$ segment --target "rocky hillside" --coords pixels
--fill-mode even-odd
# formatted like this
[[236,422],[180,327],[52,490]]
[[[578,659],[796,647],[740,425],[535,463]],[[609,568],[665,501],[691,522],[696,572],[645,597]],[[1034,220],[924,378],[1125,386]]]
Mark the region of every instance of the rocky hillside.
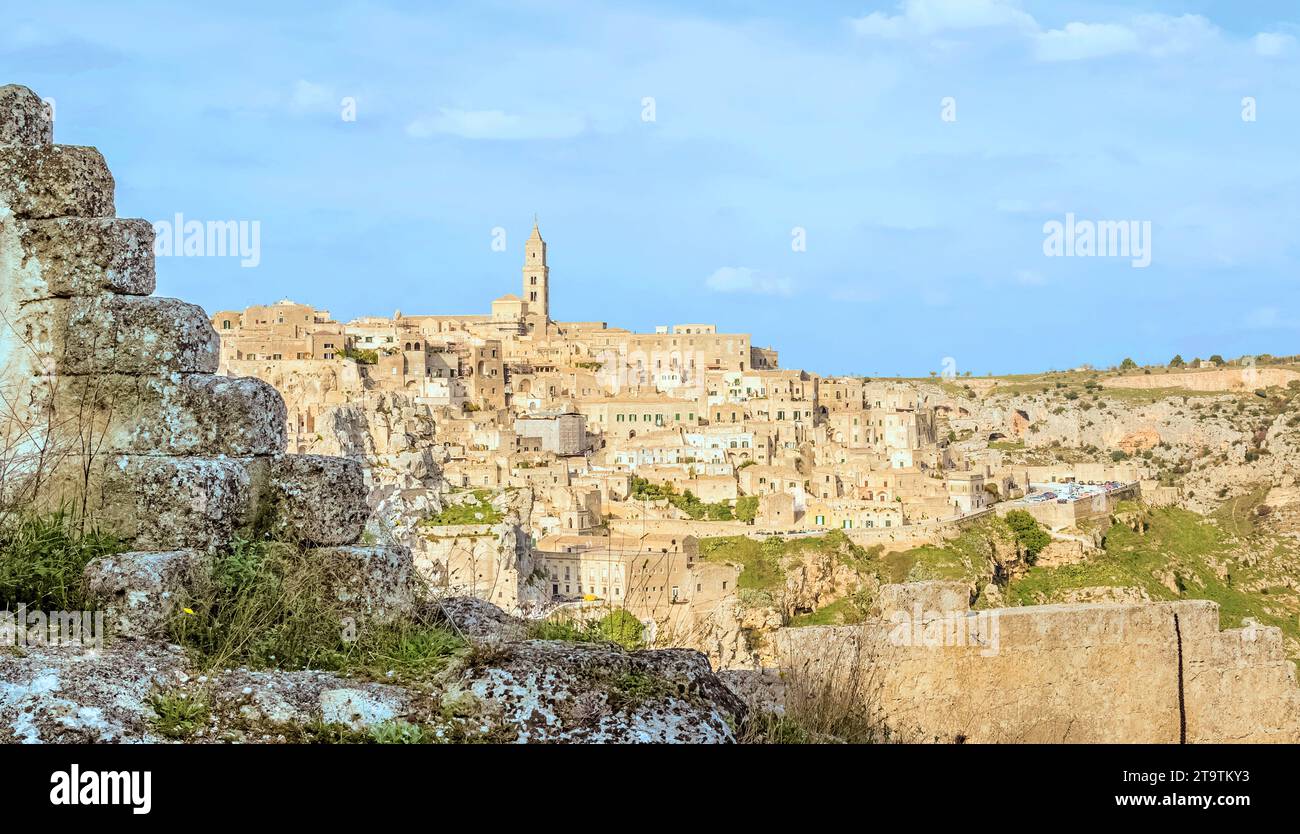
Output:
[[240,666],[210,669],[180,646],[157,640],[113,640],[94,662],[87,662],[82,648],[36,646],[0,656],[0,742],[251,742],[398,743],[633,742],[710,743],[734,741],[747,709],[712,672],[703,656],[690,650],[625,651],[615,644],[528,640],[526,625],[487,603],[465,598],[444,601],[426,629],[412,633],[396,654],[335,672]]

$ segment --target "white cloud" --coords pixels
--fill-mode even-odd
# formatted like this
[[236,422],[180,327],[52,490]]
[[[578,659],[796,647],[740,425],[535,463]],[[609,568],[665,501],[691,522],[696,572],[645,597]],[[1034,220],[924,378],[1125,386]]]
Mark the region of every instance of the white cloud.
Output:
[[1039,34],[1035,39],[1035,56],[1041,61],[1070,61],[1101,57],[1126,52],[1136,52],[1139,47],[1139,41],[1136,33],[1128,27],[1116,24],[1101,24],[1070,22],[1062,29],[1052,30]]
[[1136,17],[1133,22],[1134,29],[1138,36],[1144,52],[1157,58],[1203,51],[1219,40],[1221,35],[1219,28],[1200,15],[1188,14],[1175,17],[1161,14],[1149,14]]
[[1009,27],[1033,30],[1038,27],[1032,16],[1018,8],[1018,4],[1004,0],[905,0],[899,7],[897,16],[878,12],[850,21],[857,34],[870,37],[900,38],[915,34],[925,36],[945,31],[1000,27]]
[[1280,33],[1259,33],[1251,40],[1257,54],[1267,57],[1276,57],[1290,52],[1295,49],[1297,42],[1296,38],[1290,34]]
[[502,139],[513,140],[570,138],[581,134],[585,128],[585,122],[581,117],[567,116],[523,116],[496,110],[465,110],[450,108],[440,108],[438,116],[422,117],[411,122],[406,129],[407,134],[416,138],[428,138],[439,133],[469,139]]
[[[1084,60],[1128,53],[1164,57],[1202,50],[1220,38],[1222,32],[1203,16],[1193,15],[1140,14],[1122,22],[1072,21],[1057,29],[1045,29],[1013,0],[905,0],[894,15],[878,12],[849,21],[853,31],[865,37],[892,39],[920,38],[930,40],[931,47],[948,44],[937,36],[954,31],[1004,29],[1027,38],[1037,60],[1053,62]],[[1255,48],[1262,54],[1275,54],[1288,47],[1286,35],[1262,35],[1255,38]]]
[[790,279],[774,276],[745,267],[721,267],[706,279],[706,287],[716,292],[729,293],[746,293],[764,295],[792,295],[793,285]]

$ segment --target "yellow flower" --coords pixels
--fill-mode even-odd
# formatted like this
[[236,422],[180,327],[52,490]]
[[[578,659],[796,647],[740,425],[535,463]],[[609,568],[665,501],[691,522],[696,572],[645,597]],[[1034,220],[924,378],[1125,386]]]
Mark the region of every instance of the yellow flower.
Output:
[[194,611],[187,607],[185,607],[182,609],[185,614],[190,615],[194,615]]

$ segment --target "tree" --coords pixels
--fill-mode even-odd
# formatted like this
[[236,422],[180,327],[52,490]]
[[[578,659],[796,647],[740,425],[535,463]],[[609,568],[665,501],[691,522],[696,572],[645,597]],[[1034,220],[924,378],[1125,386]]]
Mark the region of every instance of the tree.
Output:
[[756,496],[744,496],[737,499],[735,510],[735,515],[737,519],[747,523],[751,523],[755,520],[759,506],[759,498]]
[[1222,356],[1217,354],[1215,354],[1210,357],[1209,361],[1217,367],[1223,367],[1226,363]]
[[1136,362],[1131,358],[1125,358],[1120,365],[1120,370],[1130,370],[1135,369],[1138,367]]
[[1006,514],[1005,521],[1012,530],[1017,543],[1024,551],[1031,565],[1036,559],[1039,553],[1051,542],[1051,536],[1030,513],[1023,510],[1013,510]]
[[616,609],[596,623],[596,638],[612,641],[630,651],[634,651],[643,647],[643,639],[644,625],[633,615],[625,609]]
[[1169,363],[1169,367],[1174,368],[1178,368],[1185,367],[1186,363],[1180,355],[1176,355]]

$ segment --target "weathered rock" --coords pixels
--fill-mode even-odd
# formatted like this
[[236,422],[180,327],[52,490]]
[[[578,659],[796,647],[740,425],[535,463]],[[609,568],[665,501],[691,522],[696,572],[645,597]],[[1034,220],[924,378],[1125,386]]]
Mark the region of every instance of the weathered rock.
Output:
[[142,638],[162,636],[180,595],[209,569],[208,559],[194,550],[159,552],[128,552],[99,558],[89,564],[85,572],[85,579],[90,593],[97,598],[106,614],[106,623],[115,636]]
[[913,618],[918,610],[924,616],[969,610],[971,591],[970,586],[963,582],[934,580],[914,583],[883,585],[880,589],[875,606],[882,618],[887,619],[895,612],[901,612]]
[[175,299],[150,297],[111,296],[103,298],[74,298],[39,301],[26,305],[13,326],[28,351],[50,372],[73,375],[113,373],[122,374],[216,373],[219,362],[219,338],[201,308]]
[[201,672],[179,646],[146,640],[110,640],[104,650],[88,651],[79,647],[29,647],[20,653],[0,653],[0,742],[162,742],[152,701],[157,696],[192,699],[204,706],[186,742],[299,742],[340,730],[363,736],[382,725],[403,723],[430,739],[535,742],[718,742],[731,740],[731,726],[741,723],[747,709],[710,669],[700,653],[682,650],[624,652],[615,646],[553,642],[504,643],[475,652],[473,662],[431,688],[378,683],[321,671],[240,668]]
[[100,152],[92,147],[45,145],[28,147],[0,145],[0,207],[7,206],[14,216],[20,219],[40,219],[64,217],[111,217],[115,214],[113,178]]
[[0,146],[8,145],[34,147],[49,145],[53,143],[53,116],[51,108],[32,90],[20,85],[0,85]]
[[374,688],[370,689],[350,688],[339,688],[322,691],[319,696],[319,706],[321,718],[326,724],[345,726],[354,731],[366,729],[394,720],[405,712],[406,706],[398,694],[399,690]]
[[365,499],[366,490],[363,472],[359,463],[348,459],[315,455],[286,455],[276,460],[272,469],[271,482],[278,504],[280,534],[292,540],[321,545],[349,545],[360,539],[370,512]]
[[238,531],[252,522],[266,477],[266,463],[257,459],[137,456],[122,456],[108,463],[98,488],[93,490],[90,509],[101,524],[141,550],[167,550],[179,548],[211,549],[229,543]]
[[155,642],[114,641],[101,651],[89,652],[79,647],[45,647],[20,653],[0,652],[0,743],[94,743],[155,742],[163,740],[153,732],[150,722],[152,711],[147,703],[151,693],[176,684],[187,676],[189,662],[182,649]]
[[627,653],[616,646],[539,641],[530,641],[500,646],[490,664],[468,670],[462,683],[481,702],[497,713],[499,722],[516,730],[519,742],[674,743],[715,743],[735,741],[731,727],[745,716],[746,707],[711,670],[703,653],[682,649],[650,650]]
[[282,454],[286,443],[285,408],[274,388],[254,378],[232,378],[207,374],[188,374],[171,377],[111,375],[57,377],[57,408],[61,413],[78,415],[76,430],[94,440],[102,452],[141,455],[260,456]]
[[320,548],[309,551],[309,557],[320,560],[326,567],[338,600],[343,603],[350,616],[370,623],[388,623],[414,615],[420,602],[420,587],[408,548],[392,546],[341,546]]
[[494,604],[474,597],[459,596],[441,600],[437,603],[438,610],[452,628],[467,639],[518,640],[525,636],[527,629],[525,621],[510,615]]
[[15,279],[15,299],[21,302],[59,297],[93,296],[105,291],[112,293],[147,296],[155,290],[155,269],[153,251],[154,231],[148,221],[110,218],[60,218],[47,220],[19,221],[22,263],[25,268]]

